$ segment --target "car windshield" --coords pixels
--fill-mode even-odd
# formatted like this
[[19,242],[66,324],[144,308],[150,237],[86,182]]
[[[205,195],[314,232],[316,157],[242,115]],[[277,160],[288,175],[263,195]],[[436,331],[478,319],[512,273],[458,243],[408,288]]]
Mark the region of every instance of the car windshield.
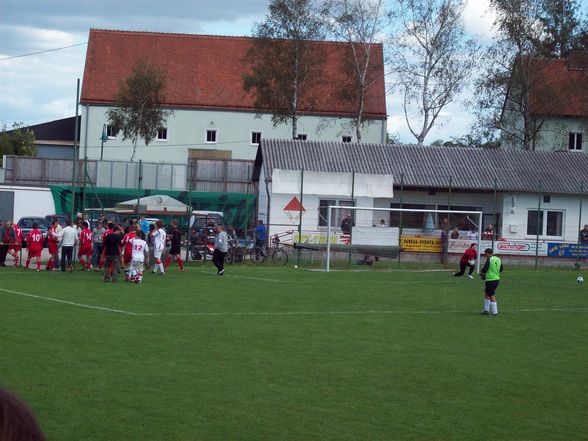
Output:
[[26,218],[20,220],[19,225],[22,228],[32,228],[32,225],[35,221],[38,225],[38,229],[39,228],[43,229],[47,227],[42,219],[36,219]]

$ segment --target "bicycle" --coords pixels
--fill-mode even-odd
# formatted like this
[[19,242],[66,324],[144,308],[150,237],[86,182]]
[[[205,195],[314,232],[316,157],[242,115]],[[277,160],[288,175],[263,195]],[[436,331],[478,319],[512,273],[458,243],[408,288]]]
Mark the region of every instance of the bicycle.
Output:
[[272,243],[270,247],[266,249],[265,247],[257,246],[253,246],[249,251],[249,256],[253,263],[264,263],[269,258],[275,265],[286,265],[288,261],[288,253],[284,249],[284,245],[280,242],[279,238],[276,234],[272,239]]

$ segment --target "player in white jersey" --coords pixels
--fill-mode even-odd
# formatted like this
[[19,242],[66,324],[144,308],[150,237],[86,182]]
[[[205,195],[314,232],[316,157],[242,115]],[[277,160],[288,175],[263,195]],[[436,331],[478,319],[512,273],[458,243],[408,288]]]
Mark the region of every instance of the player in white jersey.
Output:
[[156,228],[151,234],[153,238],[154,250],[154,255],[155,263],[153,271],[154,275],[157,271],[159,269],[162,275],[166,273],[162,262],[162,255],[165,249],[167,235],[163,227],[163,223],[160,219],[156,223]]
[[132,245],[132,257],[131,259],[129,276],[131,281],[139,284],[142,282],[144,267],[145,256],[148,251],[148,246],[146,241],[144,240],[145,236],[143,232],[140,229],[132,239],[128,242]]

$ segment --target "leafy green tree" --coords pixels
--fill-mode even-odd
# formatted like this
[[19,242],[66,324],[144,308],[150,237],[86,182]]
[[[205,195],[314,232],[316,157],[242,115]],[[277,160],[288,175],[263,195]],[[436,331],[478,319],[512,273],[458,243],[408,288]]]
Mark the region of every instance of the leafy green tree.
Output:
[[312,93],[321,81],[325,57],[322,45],[315,43],[325,37],[325,25],[312,0],[271,0],[268,13],[263,22],[255,25],[253,32],[253,42],[244,59],[247,72],[243,77],[244,91],[253,93],[255,98],[254,105],[258,114],[271,113],[274,126],[291,123],[293,140],[297,138],[297,127],[301,106],[311,111],[316,100]]
[[167,81],[166,72],[161,68],[144,61],[139,61],[129,76],[120,83],[118,92],[115,98],[115,107],[107,111],[107,122],[123,134],[123,140],[130,139],[133,144],[133,150],[130,161],[134,160],[137,150],[137,143],[142,138],[147,146],[157,135],[158,129],[164,126],[168,118],[174,111],[164,109],[162,104],[165,100],[165,89]]
[[545,81],[545,74],[558,57],[568,55],[581,41],[581,21],[576,0],[491,0],[491,8],[495,17],[495,34],[494,41],[485,54],[484,72],[476,83],[476,96],[477,130],[500,135],[504,144],[527,150],[533,150],[537,139],[544,129],[545,119],[540,115],[548,115],[572,97],[577,86],[571,83],[562,88],[561,83],[555,86]]
[[0,133],[0,165],[2,165],[2,155],[32,156],[36,156],[37,152],[37,148],[34,144],[35,139],[32,131],[22,123],[18,123],[14,122],[10,130],[6,124],[3,124]]

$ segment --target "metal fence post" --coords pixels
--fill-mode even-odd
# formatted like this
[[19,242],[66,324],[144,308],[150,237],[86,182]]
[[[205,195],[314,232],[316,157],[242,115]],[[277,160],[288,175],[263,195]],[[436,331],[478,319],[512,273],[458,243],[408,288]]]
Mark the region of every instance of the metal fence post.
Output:
[[[581,242],[580,232],[582,229],[582,220],[583,198],[583,182],[581,182],[580,185],[580,202],[579,206],[578,225],[578,244],[582,243]],[[576,264],[576,266],[579,270],[580,266],[580,253],[582,253],[581,249],[582,248],[578,247],[578,254]]]
[[[302,169],[301,172],[300,196],[299,211],[299,217],[298,232],[299,242],[301,241],[302,233],[302,209],[303,197],[304,191],[303,193],[304,177],[304,169]],[[298,246],[297,255],[297,265],[299,266],[301,262],[301,250]]]
[[[537,221],[536,242],[535,265],[535,271],[538,267],[538,257],[539,237],[541,232],[543,228],[543,216],[541,216],[541,208],[542,188],[542,184],[540,180],[539,183],[538,205],[537,216]],[[539,225],[539,221],[541,218],[541,225]]]
[[137,219],[138,220],[140,216],[140,200],[141,196],[142,176],[142,160],[139,160],[139,164],[137,176],[137,207],[136,211]]
[[[401,173],[400,184],[400,209],[402,210],[403,206],[403,202],[404,180],[404,175],[405,174]],[[399,234],[398,238],[399,244],[397,245],[401,248],[402,229],[403,215],[403,211],[399,211]],[[397,266],[400,267],[401,257],[401,252],[398,253],[397,262]],[[391,224],[390,227],[392,227]]]

